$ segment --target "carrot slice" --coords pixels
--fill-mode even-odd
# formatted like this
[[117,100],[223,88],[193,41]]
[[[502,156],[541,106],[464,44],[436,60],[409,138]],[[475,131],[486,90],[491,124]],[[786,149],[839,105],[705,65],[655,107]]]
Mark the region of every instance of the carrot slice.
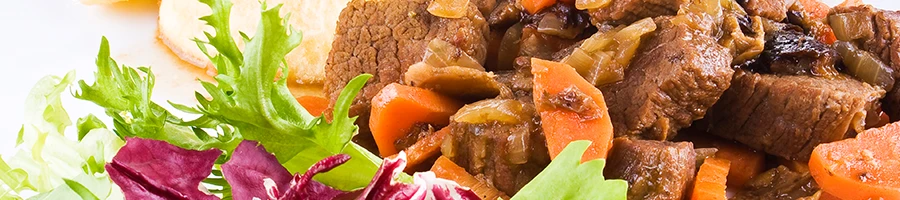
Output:
[[730,170],[727,177],[729,186],[740,188],[753,177],[761,173],[765,170],[765,153],[760,151],[756,151],[748,147],[741,144],[737,144],[730,142],[724,141],[713,145],[718,149],[715,155],[718,158],[729,160],[731,164]]
[[896,122],[880,128],[866,130],[855,138],[818,145],[814,150],[809,162],[810,173],[825,193],[847,200],[864,199],[900,199],[900,175],[897,171],[900,167],[900,122]]
[[[531,61],[534,78],[533,98],[542,120],[542,127],[546,136],[547,144],[551,158],[555,158],[570,142],[578,140],[589,140],[593,142],[582,157],[582,161],[586,161],[606,157],[609,150],[612,145],[613,129],[607,107],[601,91],[585,80],[570,66],[566,64],[533,58]],[[547,100],[556,97],[571,97],[572,93],[582,94],[577,96],[584,96],[584,101],[574,100],[584,106],[580,106],[581,111],[577,112],[569,109],[554,105]]]
[[727,177],[727,186],[735,188],[742,188],[745,183],[755,176],[761,173],[765,170],[765,154],[761,151],[757,151],[745,145],[711,135],[701,130],[692,129],[688,129],[678,135],[681,139],[679,140],[689,141],[693,142],[695,148],[705,148],[712,147],[718,149],[714,157],[730,161],[730,170]]
[[380,152],[383,157],[391,156],[399,152],[394,143],[398,139],[405,136],[416,123],[426,123],[437,126],[445,126],[449,124],[450,116],[463,106],[463,103],[429,90],[394,83],[383,88],[372,100],[372,107],[370,121],[370,129]]
[[435,173],[436,177],[454,181],[463,186],[468,187],[482,199],[509,199],[510,197],[473,176],[467,172],[461,167],[457,165],[446,157],[442,156],[435,161],[435,163],[430,170]]
[[818,0],[799,0],[799,2],[810,19],[824,19],[828,14],[831,9],[831,7],[824,3]]
[[315,116],[321,116],[327,108],[329,103],[328,100],[322,97],[314,96],[302,96],[295,99],[310,113]]
[[[415,169],[418,165],[423,163],[431,158],[438,156],[441,152],[441,145],[444,139],[450,132],[450,128],[445,127],[440,130],[420,139],[415,143],[411,146],[405,149],[407,155],[408,163],[406,170]],[[396,154],[390,157],[396,156]]]
[[556,0],[522,0],[521,3],[528,13],[533,14],[537,13],[546,8],[551,6],[556,3]]
[[701,166],[696,177],[691,195],[691,200],[726,200],[726,182],[730,167],[730,161],[724,159],[712,157],[714,158],[707,158]]

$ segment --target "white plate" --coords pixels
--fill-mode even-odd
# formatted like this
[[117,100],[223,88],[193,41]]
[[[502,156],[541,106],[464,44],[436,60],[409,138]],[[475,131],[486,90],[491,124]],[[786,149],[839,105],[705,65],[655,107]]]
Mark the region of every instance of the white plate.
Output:
[[[165,100],[193,105],[193,91],[201,89],[195,80],[197,74],[203,72],[177,59],[156,38],[157,0],[134,0],[109,6],[85,6],[73,0],[5,0],[0,8],[0,64],[0,138],[0,154],[7,155],[12,152],[16,134],[22,124],[24,100],[32,85],[42,77],[50,74],[61,76],[71,70],[75,70],[79,79],[92,80],[95,68],[94,61],[101,37],[105,35],[110,41],[112,55],[119,63],[134,66],[152,66],[157,76],[156,88],[153,99],[164,104]],[[73,120],[90,113],[100,116],[105,116],[100,108],[90,103],[74,99],[69,95],[65,95],[64,104]],[[872,0],[867,2],[883,9],[900,10],[900,3],[893,0]],[[825,0],[831,5],[838,4],[840,0]]]

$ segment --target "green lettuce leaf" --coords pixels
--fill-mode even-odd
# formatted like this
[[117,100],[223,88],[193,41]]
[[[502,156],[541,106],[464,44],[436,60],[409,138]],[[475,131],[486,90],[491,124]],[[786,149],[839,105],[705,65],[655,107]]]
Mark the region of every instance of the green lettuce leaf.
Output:
[[[103,36],[96,62],[97,70],[94,83],[89,85],[82,79],[78,84],[80,90],[73,94],[76,98],[92,102],[104,108],[107,114],[112,117],[115,133],[122,137],[136,137],[166,141],[172,144],[186,149],[203,150],[213,148],[226,149],[233,149],[240,142],[240,138],[232,132],[225,131],[213,137],[201,130],[190,126],[183,125],[183,121],[158,104],[150,100],[155,82],[155,77],[150,68],[144,67],[135,68],[124,66],[120,66],[110,56],[108,40]],[[87,122],[95,121],[88,116]],[[87,124],[79,123],[79,127]],[[216,128],[211,126],[201,128]]]
[[[371,75],[362,75],[351,81],[342,93],[336,104],[332,122],[327,122],[324,118],[312,116],[297,102],[287,87],[287,79],[278,75],[288,73],[284,58],[290,51],[299,45],[302,37],[300,33],[286,26],[286,20],[279,15],[280,4],[270,8],[263,3],[260,23],[254,36],[248,40],[242,53],[230,35],[229,18],[231,3],[226,0],[200,0],[212,9],[212,15],[201,18],[213,27],[214,33],[206,33],[207,41],[196,40],[200,48],[213,62],[219,73],[215,78],[217,83],[201,82],[211,100],[197,93],[199,105],[196,109],[181,105],[172,105],[186,112],[199,113],[204,116],[185,124],[195,126],[207,123],[224,123],[236,128],[243,138],[257,141],[273,154],[292,173],[303,173],[314,163],[326,157],[340,153],[345,153],[353,156],[349,162],[330,172],[316,177],[317,180],[338,189],[349,190],[365,187],[376,172],[381,159],[350,141],[358,129],[353,123],[357,118],[348,116],[350,103]],[[207,50],[207,44],[213,48]],[[215,50],[218,54],[213,54],[211,50]]]
[[622,180],[605,180],[602,174],[605,166],[605,160],[601,159],[580,163],[583,154],[590,144],[590,141],[581,140],[572,142],[539,174],[530,182],[523,187],[512,199],[514,200],[541,199],[626,199],[628,186],[626,181]]
[[64,130],[72,123],[60,100],[60,95],[74,80],[74,72],[70,72],[63,78],[52,76],[45,77],[38,82],[31,91],[26,102],[25,111],[25,122],[19,134],[16,147],[17,151],[12,157],[0,157],[0,199],[21,199],[22,192],[28,191],[39,194],[33,198],[43,197],[68,190],[77,191],[84,196],[91,196],[101,199],[105,199],[118,196],[101,166],[105,163],[110,161],[115,153],[124,143],[111,131],[104,129],[95,129],[88,131],[80,141],[70,139],[64,134]]

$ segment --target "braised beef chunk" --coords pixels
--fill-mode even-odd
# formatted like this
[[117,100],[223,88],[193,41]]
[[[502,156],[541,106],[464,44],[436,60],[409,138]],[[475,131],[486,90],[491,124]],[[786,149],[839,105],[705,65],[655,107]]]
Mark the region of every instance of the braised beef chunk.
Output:
[[790,6],[783,0],[747,0],[741,5],[746,9],[747,13],[751,15],[764,17],[772,20],[779,21],[784,20],[787,16],[787,11]]
[[[874,54],[880,58],[882,62],[889,65],[895,71],[900,70],[900,11],[891,11],[881,10],[868,5],[863,6],[845,7],[835,7],[832,14],[829,18],[840,16],[852,18],[863,18],[859,24],[851,24],[846,26],[853,27],[847,31],[854,34],[848,34],[838,39],[846,40],[853,39],[863,49]],[[900,87],[893,87],[887,94],[884,100],[884,111],[894,120],[900,119]],[[832,26],[840,25],[832,22]],[[834,28],[840,30],[839,26]]]
[[487,14],[487,19],[489,23],[492,27],[508,27],[514,24],[519,21],[522,17],[522,9],[517,6],[514,0],[501,0],[498,4],[488,16]]
[[442,145],[441,152],[455,163],[464,168],[470,173],[485,180],[490,185],[507,194],[512,196],[539,173],[550,161],[544,138],[533,104],[510,99],[490,99],[468,105],[460,110],[452,119],[450,126],[451,132]]
[[526,57],[519,57],[515,59],[515,69],[495,72],[496,74],[495,79],[502,85],[501,90],[500,98],[509,99],[514,99],[528,103],[533,103],[533,99],[532,95],[533,91],[533,76],[531,72],[530,58]]
[[451,43],[482,63],[486,56],[488,25],[476,7],[470,3],[466,16],[456,19],[438,18],[426,11],[428,0],[352,0],[341,13],[336,30],[335,40],[327,62],[325,88],[326,97],[331,99],[332,106],[346,83],[359,74],[367,73],[375,75],[356,98],[350,112],[360,117],[358,121],[362,138],[368,136],[368,116],[370,99],[387,84],[400,82],[403,74],[409,66],[422,60],[427,44],[433,39],[437,38]]
[[868,5],[848,7],[835,7],[830,18],[835,15],[848,14],[853,18],[860,17],[868,20],[860,20],[865,23],[855,24],[848,24],[848,26],[857,27],[848,32],[857,32],[860,34],[853,34],[854,37],[838,39],[848,39],[859,40],[862,48],[880,57],[883,62],[888,63],[896,70],[900,70],[900,11],[893,11],[881,10]]
[[828,45],[799,31],[785,30],[777,30],[766,35],[766,41],[764,49],[757,62],[752,64],[747,68],[752,71],[763,73],[768,73],[788,75],[810,75],[828,77],[838,75],[839,72],[835,69],[834,64],[840,59],[836,50]]
[[784,76],[746,72],[738,70],[730,87],[722,96],[708,114],[704,123],[708,124],[708,132],[746,144],[751,147],[774,155],[793,160],[808,160],[813,148],[819,144],[844,139],[848,133],[863,131],[866,113],[874,113],[879,105],[878,101],[884,94],[883,90],[845,76],[829,78],[806,76]]
[[759,199],[776,200],[791,200],[808,198],[815,195],[819,190],[817,183],[808,172],[801,173],[792,171],[788,168],[784,166],[780,166],[757,175],[753,178],[745,185],[745,189],[737,193],[732,199],[735,200],[755,200]]
[[499,2],[501,1],[505,1],[507,0],[470,0],[470,2],[474,4],[482,14],[483,16],[487,16],[493,11],[495,7],[497,7]]
[[613,0],[608,5],[598,9],[592,9],[589,11],[593,24],[627,25],[647,17],[654,17],[671,15],[675,15],[680,7],[688,2],[688,0]]
[[695,173],[695,153],[691,142],[675,142],[644,140],[634,140],[626,138],[616,138],[607,160],[607,165],[604,170],[604,175],[609,179],[623,179],[628,182],[629,188],[627,195],[629,200],[644,199],[666,199],[671,200],[682,199],[683,194],[693,178]]
[[730,52],[719,44],[711,37],[694,33],[691,29],[683,25],[663,27],[656,34],[639,52],[625,72],[624,80],[601,87],[608,106],[616,137],[625,136],[636,136],[648,139],[664,139],[674,137],[679,129],[689,126],[693,121],[702,118],[708,108],[712,106],[729,86],[734,71],[730,66],[732,59]]

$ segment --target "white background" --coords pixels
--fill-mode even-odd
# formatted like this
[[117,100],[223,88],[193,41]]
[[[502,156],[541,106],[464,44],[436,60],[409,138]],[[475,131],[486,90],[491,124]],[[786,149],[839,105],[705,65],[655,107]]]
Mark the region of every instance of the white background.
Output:
[[[72,0],[3,0],[3,4],[0,8],[0,154],[7,155],[13,152],[13,147],[16,134],[22,123],[24,100],[32,85],[43,76],[50,75],[61,76],[71,70],[75,70],[79,79],[92,80],[95,56],[102,36],[107,36],[111,45],[112,56],[121,64],[133,66],[152,66],[157,75],[157,84],[153,99],[160,103],[169,100],[192,105],[193,91],[200,89],[194,80],[202,70],[195,69],[177,59],[156,38],[157,0],[138,0],[106,6],[86,6]],[[69,95],[65,95],[64,104],[73,121],[91,112],[106,119],[99,107],[73,98]],[[886,9],[896,10],[900,9],[900,3],[895,0],[868,0],[867,3]],[[825,0],[833,6],[840,0]],[[309,13],[293,15],[303,16]]]

